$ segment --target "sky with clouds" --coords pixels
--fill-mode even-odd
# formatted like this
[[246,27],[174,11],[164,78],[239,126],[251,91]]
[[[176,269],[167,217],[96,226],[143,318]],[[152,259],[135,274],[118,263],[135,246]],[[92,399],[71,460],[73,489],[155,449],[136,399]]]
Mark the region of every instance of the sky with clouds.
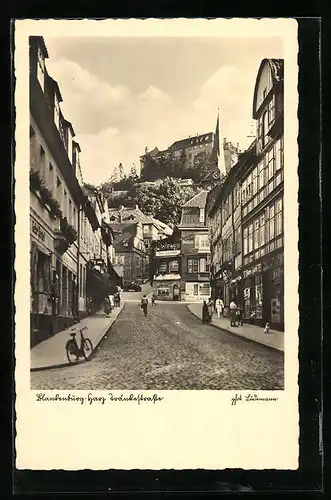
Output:
[[144,153],[145,147],[165,149],[178,139],[215,130],[218,106],[220,119],[220,135],[235,143],[243,150],[249,145],[252,128],[252,103],[254,86],[260,62],[264,57],[283,58],[281,38],[170,38],[148,37],[52,38],[44,37],[49,54],[47,65],[48,72],[58,82],[63,98],[61,106],[64,115],[72,124],[81,147],[81,164],[85,182],[99,184],[108,179],[115,165],[122,163],[127,172],[134,162],[139,169],[139,156]]

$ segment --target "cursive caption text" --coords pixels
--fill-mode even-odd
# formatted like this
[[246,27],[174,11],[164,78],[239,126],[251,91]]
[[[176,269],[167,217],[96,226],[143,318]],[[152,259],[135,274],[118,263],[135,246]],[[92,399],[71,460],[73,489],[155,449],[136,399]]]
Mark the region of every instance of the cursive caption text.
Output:
[[123,394],[116,396],[111,393],[108,394],[108,396],[96,396],[90,393],[86,396],[80,396],[73,394],[68,394],[62,396],[58,393],[53,396],[48,396],[44,393],[37,393],[36,398],[37,402],[70,402],[77,403],[82,405],[85,404],[89,405],[96,404],[103,405],[107,403],[122,402],[134,402],[139,405],[142,403],[152,403],[154,404],[163,400],[164,398],[154,393],[152,396],[145,396],[142,394],[131,394],[125,397]]
[[278,400],[278,398],[276,397],[260,397],[256,394],[250,394],[246,395],[238,394],[236,393],[234,397],[231,398],[231,405],[234,406],[238,403],[243,402],[274,402]]

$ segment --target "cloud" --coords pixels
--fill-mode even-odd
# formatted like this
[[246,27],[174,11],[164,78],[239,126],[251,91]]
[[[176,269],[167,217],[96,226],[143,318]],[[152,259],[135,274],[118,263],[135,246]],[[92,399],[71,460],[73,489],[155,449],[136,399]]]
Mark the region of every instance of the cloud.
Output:
[[65,117],[72,123],[82,150],[81,157],[81,164],[85,180],[97,184],[106,181],[110,176],[114,167],[121,162],[127,172],[134,162],[139,167],[139,156],[143,153],[146,146],[151,149],[157,146],[160,150],[168,147],[175,141],[189,135],[213,131],[216,125],[217,107],[220,107],[220,128],[221,136],[246,147],[251,115],[251,108],[253,79],[248,79],[241,69],[235,66],[222,66],[204,83],[194,101],[190,103],[176,102],[170,95],[152,84],[136,96],[127,85],[113,85],[109,82],[101,80],[72,60],[55,57],[47,63],[49,73],[58,82],[63,98],[61,107]]

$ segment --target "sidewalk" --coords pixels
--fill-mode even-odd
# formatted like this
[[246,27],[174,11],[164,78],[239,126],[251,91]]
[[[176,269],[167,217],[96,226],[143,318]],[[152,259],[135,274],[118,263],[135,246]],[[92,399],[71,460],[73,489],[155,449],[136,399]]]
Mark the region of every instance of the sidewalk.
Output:
[[[229,318],[222,318],[218,319],[215,313],[210,324],[216,327],[227,331],[231,333],[242,337],[265,345],[272,348],[282,351],[284,351],[284,337],[285,333],[273,330],[269,330],[268,334],[264,334],[264,328],[244,323],[244,326],[234,327],[230,327],[230,322]],[[202,315],[202,305],[199,303],[192,303],[187,305],[188,310],[197,317],[201,319]]]
[[[30,350],[30,357],[31,363],[30,370],[34,371],[65,366],[69,365],[65,349],[66,342],[71,338],[69,334],[72,328],[78,328],[87,326],[88,330],[84,330],[83,334],[91,340],[94,351],[116,319],[120,313],[124,305],[124,300],[120,307],[114,308],[110,316],[106,317],[103,311],[100,311],[94,315],[86,317],[80,322],[65,330],[60,332],[38,344]],[[84,359],[80,359],[76,364],[86,361]]]

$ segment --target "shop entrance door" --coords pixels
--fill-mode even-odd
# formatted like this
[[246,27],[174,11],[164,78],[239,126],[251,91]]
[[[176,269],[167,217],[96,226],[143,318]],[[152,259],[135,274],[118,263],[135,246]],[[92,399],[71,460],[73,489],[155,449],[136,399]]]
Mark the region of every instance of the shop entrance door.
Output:
[[173,286],[173,299],[174,301],[178,301],[180,296],[180,291],[179,286],[180,285],[176,284],[174,285]]

